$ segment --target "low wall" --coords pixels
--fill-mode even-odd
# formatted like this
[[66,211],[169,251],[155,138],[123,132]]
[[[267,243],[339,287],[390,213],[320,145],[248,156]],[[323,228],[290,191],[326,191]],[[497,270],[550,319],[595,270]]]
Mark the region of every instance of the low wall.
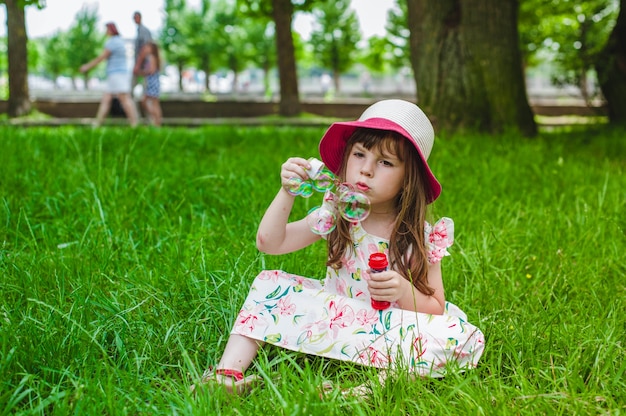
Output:
[[[210,102],[183,100],[162,100],[161,104],[163,116],[173,118],[236,118],[257,117],[277,115],[279,111],[279,104],[275,102],[233,101],[226,101]],[[32,106],[38,111],[56,118],[94,118],[98,108],[98,102],[90,101],[83,101],[35,100]],[[320,116],[344,118],[357,118],[371,102],[347,103],[302,102],[302,111]],[[7,109],[7,101],[0,101],[0,113],[5,113]]]
[[[275,102],[241,101],[224,101],[210,102],[186,100],[163,100],[161,104],[164,117],[177,118],[235,118],[258,117],[273,115],[277,115],[279,110],[279,104]],[[95,117],[99,102],[88,101],[34,100],[32,105],[38,111],[56,118],[90,118]],[[301,102],[302,111],[320,116],[342,118],[357,118],[374,100],[359,100],[355,102],[315,102],[305,101]],[[566,116],[591,116],[606,115],[606,107],[590,107],[583,105],[551,105],[538,104],[530,106],[535,115],[551,117]],[[6,101],[0,101],[0,113],[6,113],[8,105]]]

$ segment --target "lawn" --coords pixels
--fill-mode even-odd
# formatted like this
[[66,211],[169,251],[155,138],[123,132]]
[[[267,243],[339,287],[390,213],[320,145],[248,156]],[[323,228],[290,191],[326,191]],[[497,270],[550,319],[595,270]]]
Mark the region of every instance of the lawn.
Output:
[[[269,414],[299,415],[380,414],[620,414],[626,412],[626,139],[626,131],[590,126],[574,131],[543,132],[538,138],[526,139],[509,134],[494,137],[474,134],[438,136],[430,162],[444,189],[441,198],[432,206],[431,219],[447,216],[455,219],[456,241],[443,265],[447,299],[459,305],[486,335],[486,349],[478,369],[437,380],[409,380],[399,373],[375,388],[367,400],[342,397],[338,389],[320,399],[318,386],[327,379],[339,386],[355,385],[375,377],[375,370],[266,347],[250,370],[265,378],[265,384],[248,397],[230,397],[217,388],[195,397],[187,391],[206,367],[216,363],[252,280],[260,270],[274,268],[321,278],[324,274],[325,246],[321,242],[293,255],[277,256],[261,255],[254,246],[257,223],[280,185],[279,167],[288,156],[317,156],[317,143],[324,129],[319,128],[198,127],[194,128],[32,128],[0,127],[0,414]],[[297,200],[294,216],[303,215],[320,201],[319,197]]]

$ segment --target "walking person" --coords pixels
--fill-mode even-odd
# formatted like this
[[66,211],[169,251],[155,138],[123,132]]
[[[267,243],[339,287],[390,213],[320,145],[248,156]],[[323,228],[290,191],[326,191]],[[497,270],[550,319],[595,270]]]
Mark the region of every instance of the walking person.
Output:
[[[325,238],[328,249],[327,271],[323,281],[278,270],[263,270],[255,279],[235,321],[223,354],[215,368],[206,371],[195,391],[206,384],[221,387],[234,394],[247,392],[262,380],[258,375],[246,373],[261,346],[266,343],[291,350],[378,368],[383,376],[387,370],[405,370],[415,377],[442,377],[449,371],[466,371],[476,367],[484,349],[484,336],[460,308],[445,299],[441,262],[454,242],[454,222],[447,216],[433,223],[427,221],[427,206],[440,196],[441,187],[427,163],[434,141],[434,130],[426,115],[413,103],[394,99],[380,101],[369,107],[357,121],[333,123],[320,140],[319,149],[323,163],[335,176],[340,186],[366,196],[369,203],[369,215],[356,220],[337,215],[324,234],[311,224],[329,225],[317,218],[318,211],[312,211],[304,218],[289,223],[289,217],[295,202],[293,186],[311,181],[313,162],[301,157],[293,157],[284,162],[280,170],[281,187],[263,216],[257,231],[256,244],[260,251],[275,255],[292,253]],[[388,268],[373,265],[372,258],[388,258]],[[337,203],[334,212],[350,209]],[[333,201],[326,193],[324,200]],[[363,387],[357,393],[368,392]]]
[[110,22],[105,24],[108,38],[105,43],[103,52],[98,56],[89,62],[83,65],[79,69],[81,73],[87,72],[96,66],[102,61],[106,60],[106,89],[101,99],[96,117],[95,126],[100,126],[103,122],[110,110],[113,97],[117,97],[125,112],[131,126],[137,126],[137,113],[135,105],[129,93],[129,85],[128,81],[129,77],[124,42],[120,36],[117,28],[114,23]]
[[139,59],[143,62],[139,74],[145,77],[145,88],[141,103],[151,122],[155,126],[161,126],[162,120],[162,113],[160,103],[160,58],[158,46],[153,41],[148,41],[142,48]]
[[133,15],[133,19],[137,27],[134,49],[134,55],[133,74],[131,84],[131,94],[134,94],[134,88],[138,85],[140,72],[142,63],[140,59],[140,55],[144,44],[152,41],[152,36],[150,30],[142,24],[142,14],[137,10]]

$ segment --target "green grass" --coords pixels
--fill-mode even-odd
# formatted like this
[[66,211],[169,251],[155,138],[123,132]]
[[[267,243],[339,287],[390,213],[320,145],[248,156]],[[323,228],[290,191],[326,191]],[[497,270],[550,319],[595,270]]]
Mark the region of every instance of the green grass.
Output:
[[[430,162],[444,188],[432,211],[433,217],[450,216],[456,221],[456,242],[443,264],[447,298],[462,307],[486,335],[486,350],[477,370],[439,380],[407,381],[398,375],[376,389],[368,400],[341,398],[337,390],[321,401],[317,389],[323,379],[350,386],[376,376],[374,370],[266,347],[250,370],[266,378],[264,386],[249,397],[230,397],[218,390],[193,399],[187,390],[205,368],[218,360],[238,310],[254,277],[262,269],[279,268],[304,275],[323,276],[325,247],[320,243],[294,255],[276,256],[259,255],[253,243],[257,224],[279,185],[279,165],[290,155],[315,156],[323,128],[238,128],[224,126],[192,129],[64,128],[0,128],[0,414],[282,414],[286,415],[385,414],[620,414],[626,412],[626,300],[626,150],[625,131],[589,127],[569,132],[544,133],[534,140],[513,136],[443,135],[437,139]],[[294,215],[303,215],[319,200],[298,200]]]

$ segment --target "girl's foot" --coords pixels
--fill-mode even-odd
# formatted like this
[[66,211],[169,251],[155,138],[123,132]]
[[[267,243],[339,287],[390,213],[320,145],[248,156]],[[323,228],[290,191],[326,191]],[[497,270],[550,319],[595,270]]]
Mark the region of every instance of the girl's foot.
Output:
[[371,384],[368,382],[362,384],[354,387],[344,388],[335,386],[332,382],[326,381],[322,383],[320,395],[320,399],[322,399],[327,395],[331,394],[334,390],[339,389],[341,396],[345,398],[366,398],[371,396]]
[[337,388],[339,388],[341,395],[345,398],[352,398],[363,399],[371,397],[375,384],[384,385],[389,373],[385,370],[379,370],[377,384],[375,380],[369,380],[359,385],[353,387],[343,388],[335,386],[331,381],[324,381],[322,384],[322,392],[320,395],[320,399],[321,397],[330,393]]
[[191,392],[195,394],[196,390],[208,384],[218,385],[226,389],[227,393],[240,395],[249,393],[253,388],[261,384],[262,380],[258,375],[252,375],[244,376],[243,372],[237,370],[225,369],[218,369],[213,372],[209,370],[203,375],[200,385],[192,385],[190,388]]

